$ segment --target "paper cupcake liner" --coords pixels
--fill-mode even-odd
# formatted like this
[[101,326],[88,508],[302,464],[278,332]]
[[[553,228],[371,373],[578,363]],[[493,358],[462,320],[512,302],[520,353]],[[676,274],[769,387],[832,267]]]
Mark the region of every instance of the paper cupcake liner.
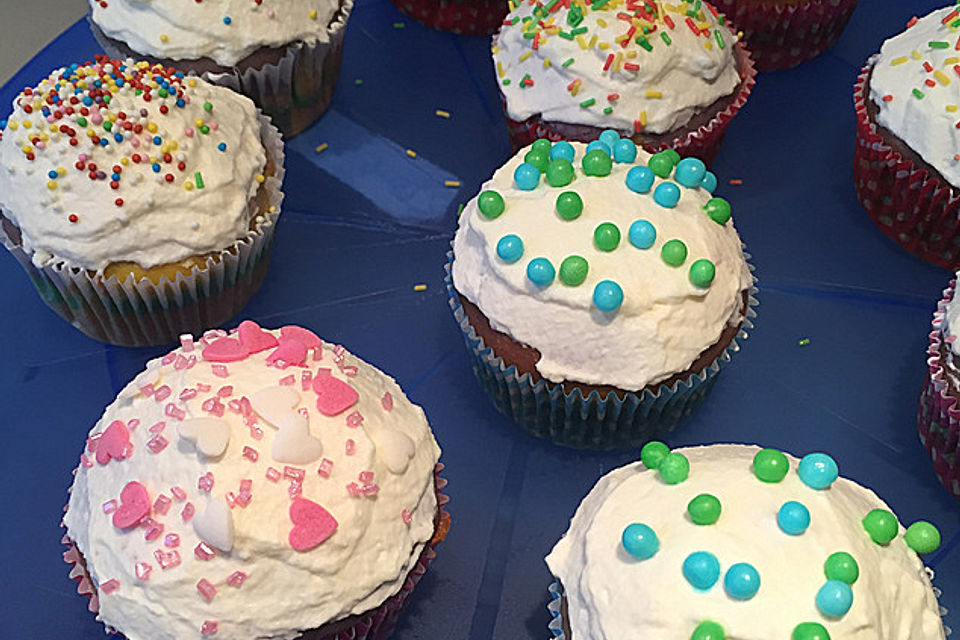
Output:
[[261,115],[261,138],[275,165],[275,175],[267,178],[261,188],[266,190],[269,211],[261,212],[257,225],[232,246],[207,259],[203,269],[195,267],[189,276],[178,274],[173,282],[165,277],[157,285],[145,277],[138,281],[132,274],[122,281],[116,276],[107,278],[64,260],[53,259],[39,266],[32,261],[34,254],[25,250],[5,225],[0,225],[0,241],[27,273],[44,302],[69,323],[90,337],[107,343],[125,346],[148,346],[175,342],[182,333],[198,334],[208,327],[222,325],[241,310],[261,285],[266,273],[283,195],[281,188],[284,172],[284,153],[280,134],[267,117]]
[[541,379],[535,382],[529,373],[520,374],[515,365],[508,365],[479,337],[465,314],[452,280],[453,251],[449,251],[445,268],[445,281],[449,306],[462,332],[476,377],[497,408],[534,436],[550,440],[559,445],[585,449],[613,449],[637,446],[674,429],[699,406],[711,389],[721,369],[740,348],[739,341],[745,340],[756,316],[756,286],[750,285],[744,319],[737,334],[721,355],[702,370],[670,385],[661,385],[654,391],[624,392],[623,398],[612,392],[603,397],[594,389],[585,398],[579,387],[567,394],[561,385]]
[[956,270],[960,261],[960,192],[938,178],[930,175],[888,145],[867,112],[868,93],[867,81],[877,56],[872,56],[861,71],[855,84],[854,99],[857,121],[857,136],[855,149],[853,173],[857,196],[870,218],[884,234],[921,259],[951,270]]
[[758,71],[767,71],[790,68],[820,55],[839,38],[857,5],[857,0],[806,0],[787,5],[766,0],[712,0],[712,4],[742,30],[756,61]]
[[[349,623],[332,623],[333,631],[322,628],[304,631],[299,638],[303,640],[383,640],[391,634],[406,606],[413,591],[436,556],[436,547],[443,541],[450,526],[450,515],[444,508],[450,499],[443,491],[448,482],[440,475],[444,467],[443,463],[437,463],[434,472],[438,509],[436,531],[433,538],[425,545],[416,563],[407,575],[399,591],[373,610],[347,619]],[[62,559],[70,566],[69,578],[76,583],[78,594],[89,599],[88,610],[96,614],[99,621],[99,599],[97,587],[87,569],[84,556],[66,533],[60,541],[67,547]],[[107,632],[124,636],[114,629],[107,627]]]
[[933,463],[935,473],[943,484],[956,498],[960,499],[960,407],[956,398],[948,394],[947,364],[942,361],[941,348],[952,343],[956,335],[946,326],[945,317],[947,305],[954,299],[956,282],[951,281],[933,315],[932,330],[929,335],[928,358],[928,374],[924,381],[918,408],[918,428],[921,441],[929,454]]
[[508,6],[506,0],[391,0],[400,11],[428,27],[433,29],[467,35],[489,35],[498,31],[508,12]]
[[[755,84],[756,69],[749,50],[740,41],[735,44],[735,60],[741,79],[737,95],[733,102],[710,119],[706,124],[695,129],[686,130],[671,141],[654,144],[644,144],[640,136],[631,131],[620,130],[621,137],[630,137],[647,151],[653,153],[673,148],[683,157],[694,156],[709,164],[717,154],[729,123],[744,105]],[[546,138],[554,142],[561,140],[588,142],[596,140],[604,129],[596,126],[544,121],[541,115],[535,115],[521,122],[510,118],[505,99],[501,89],[501,98],[506,116],[509,137],[514,153],[531,144],[539,138]]]

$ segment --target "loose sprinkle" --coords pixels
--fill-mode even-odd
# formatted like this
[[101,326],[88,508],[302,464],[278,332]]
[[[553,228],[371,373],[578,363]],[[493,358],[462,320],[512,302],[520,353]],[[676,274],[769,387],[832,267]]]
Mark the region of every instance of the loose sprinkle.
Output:
[[802,347],[804,346],[808,346],[811,342],[809,338],[803,338],[799,339],[797,344]]
[[443,182],[445,187],[455,188],[459,188],[462,184],[458,181],[454,180],[447,180]]
[[320,153],[321,153],[327,149],[329,145],[326,141],[315,148],[315,152]]
[[426,284],[415,284],[413,288],[414,291],[419,292],[426,291],[428,287],[427,286]]

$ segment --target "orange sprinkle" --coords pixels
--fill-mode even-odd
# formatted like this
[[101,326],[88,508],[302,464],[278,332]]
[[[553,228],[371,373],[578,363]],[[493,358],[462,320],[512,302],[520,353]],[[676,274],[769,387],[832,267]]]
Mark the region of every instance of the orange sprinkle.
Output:
[[729,184],[733,186],[740,186],[744,183],[742,179],[729,179]]

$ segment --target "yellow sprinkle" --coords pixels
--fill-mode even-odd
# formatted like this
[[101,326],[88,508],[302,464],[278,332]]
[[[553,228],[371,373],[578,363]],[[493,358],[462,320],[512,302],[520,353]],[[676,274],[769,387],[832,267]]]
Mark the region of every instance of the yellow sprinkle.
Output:
[[596,45],[598,38],[598,37],[595,33],[591,38],[589,42],[589,47],[592,48]]
[[597,48],[601,50],[605,50],[610,48],[610,44],[607,42],[600,42],[597,46]]
[[495,54],[499,53],[499,49],[500,50],[498,45],[494,45],[491,50],[493,54]]
[[161,42],[163,42],[165,43],[169,41],[169,38],[167,34],[161,34],[160,37]]
[[550,68],[551,64],[550,58],[545,58],[544,60],[543,67],[546,68]]
[[117,120],[117,114],[115,113],[111,113],[106,117],[112,122],[116,122]]
[[958,106],[956,105],[946,105],[946,111],[951,112],[957,112],[958,110]]
[[934,73],[935,78],[944,85],[950,85],[951,81],[947,75],[943,71],[937,70]]
[[130,163],[130,159],[126,157],[122,157],[120,163],[121,161],[121,165],[126,166],[128,166]]
[[66,176],[67,172],[66,168],[65,168],[61,166],[57,168],[57,172],[60,177],[62,177]]
[[197,86],[196,80],[192,78],[188,80],[188,85],[189,87],[194,88]]
[[8,125],[7,125],[10,130],[16,130],[19,128],[19,124],[14,121],[8,122]]
[[641,126],[646,127],[647,123],[647,115],[646,111],[641,111],[639,121],[640,119]]
[[320,153],[327,149],[329,145],[325,142],[315,147],[315,152]]
[[275,213],[276,211],[276,206],[272,205],[268,208],[268,213]]
[[915,51],[911,52],[911,57],[915,60],[921,60],[922,56],[921,55],[918,51],[914,50]]
[[32,126],[32,122],[29,120],[27,120],[23,122],[23,127],[26,129],[30,129]]
[[454,180],[448,180],[444,181],[444,187],[458,188],[461,186],[461,182]]
[[413,158],[417,158],[417,153],[411,149],[406,149],[406,153],[409,157]]
[[908,58],[904,56],[903,57],[899,57],[892,60],[891,63],[892,66],[897,66],[907,62]]
[[46,184],[48,189],[50,190],[54,190],[58,187],[55,180],[49,180]]
[[532,56],[532,52],[530,50],[519,56],[519,62],[523,62],[530,58]]
[[39,137],[43,142],[47,142],[50,140],[50,136],[46,133],[41,133]]
[[194,122],[195,127],[199,128],[201,126],[205,123],[204,122],[201,118],[197,118]]
[[23,153],[27,154],[33,152],[33,147],[30,145],[24,145],[21,149]]
[[607,22],[603,19],[598,17],[596,21],[598,25],[602,27],[606,27],[607,26]]
[[944,60],[944,64],[951,65],[956,64],[960,62],[960,58],[956,57],[950,57]]
[[439,109],[435,110],[435,112],[436,116],[449,119],[452,115],[447,111]]
[[498,61],[497,64],[497,70],[498,78],[503,78],[505,72],[500,61]]
[[174,151],[178,150],[179,146],[179,144],[176,140],[172,140],[169,144],[172,151]]
[[193,182],[187,181],[184,184],[184,189],[187,191],[192,191],[194,188]]
[[625,53],[626,58],[632,59],[637,57],[638,53],[636,50],[630,50]]
[[662,91],[649,90],[645,92],[645,97],[649,99],[657,99],[662,98]]
[[87,129],[86,133],[87,137],[93,138],[96,134],[96,132],[91,128],[89,129]]
[[148,123],[147,127],[148,131],[152,133],[156,133],[158,131],[158,127],[156,123],[150,122],[152,123]]
[[311,20],[316,20],[318,16],[318,14],[317,10],[310,10],[308,15]]
[[413,291],[419,292],[426,291],[427,289],[427,285],[425,284],[418,284],[413,287]]
[[58,132],[58,129],[57,125],[55,125],[51,124],[49,128],[50,131],[55,133]]
[[705,48],[708,50],[712,50],[713,46],[712,42],[708,40],[706,40],[705,43]]
[[623,57],[621,52],[617,52],[611,68],[612,72],[615,73],[619,72],[621,68]]
[[265,180],[265,176],[261,174],[257,174],[255,177],[255,181],[258,183],[263,183]]
[[583,35],[576,35],[576,40],[578,44],[582,50],[586,50],[588,47],[587,43],[582,36]]

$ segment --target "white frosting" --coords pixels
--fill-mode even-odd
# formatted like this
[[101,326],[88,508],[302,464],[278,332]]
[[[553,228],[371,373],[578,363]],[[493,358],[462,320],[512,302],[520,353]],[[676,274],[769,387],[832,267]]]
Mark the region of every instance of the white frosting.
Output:
[[110,0],[105,8],[96,0],[89,0],[93,22],[109,37],[124,42],[134,51],[159,58],[179,60],[211,59],[221,66],[233,66],[260,48],[283,46],[300,41],[315,43],[328,41],[328,26],[342,3],[338,0],[263,0],[262,4],[249,0],[205,0],[201,2],[174,0]]
[[[567,40],[560,32],[569,35],[574,28],[568,22],[569,10],[560,5],[547,20],[537,17],[547,28],[527,29],[523,20],[531,17],[535,7],[524,1],[506,17],[506,21],[521,20],[514,25],[502,27],[494,48],[494,60],[509,116],[518,122],[541,113],[543,120],[633,131],[635,121],[645,121],[644,131],[663,133],[683,126],[700,110],[736,90],[740,82],[734,55],[735,34],[725,26],[718,26],[713,14],[704,7],[694,20],[694,26],[710,30],[697,36],[685,23],[686,13],[677,11],[674,5],[655,0],[646,4],[657,5],[660,16],[668,16],[675,26],[671,29],[661,17],[650,22],[638,17],[629,22],[617,17],[626,10],[622,2],[611,1],[599,10],[587,10],[583,20],[576,28],[587,28],[586,32]],[[655,24],[657,28],[646,37],[652,50],[648,51],[635,40]],[[632,27],[637,27],[625,48],[619,44]],[[524,33],[540,33],[534,49],[534,39],[524,37]],[[568,88],[575,81],[581,82],[575,94]],[[525,87],[522,81],[528,74],[534,85]],[[718,45],[714,30],[722,36],[724,47]],[[608,69],[604,69],[609,55],[615,55]],[[671,40],[670,46],[660,37],[665,32]],[[595,99],[591,106],[581,106],[582,101]],[[610,94],[618,94],[618,99],[608,100]],[[610,114],[604,114],[605,107],[613,107]],[[625,63],[639,68],[623,67]]]
[[[733,222],[718,226],[702,209],[711,196],[705,188],[682,188],[679,203],[671,210],[660,206],[653,201],[653,190],[665,180],[658,178],[648,194],[637,194],[625,187],[625,177],[632,164],[615,164],[608,177],[586,177],[579,168],[586,145],[574,143],[576,176],[568,187],[553,188],[543,179],[535,191],[520,191],[512,179],[527,150],[522,150],[481,187],[501,193],[507,205],[503,214],[491,221],[480,213],[476,197],[463,210],[454,244],[453,280],[457,290],[482,310],[492,327],[541,352],[537,369],[547,380],[609,385],[635,391],[688,368],[702,351],[715,343],[728,325],[740,323],[744,315],[742,295],[752,281]],[[623,304],[615,314],[604,314],[591,304],[595,284],[608,279],[618,282],[625,294]],[[569,255],[580,255],[590,263],[587,279],[574,288],[559,281],[560,262]],[[534,257],[548,257],[558,273],[554,282],[542,290],[526,278],[527,263]],[[636,219],[646,219],[655,226],[658,235],[653,247],[641,251],[628,242],[628,229]],[[582,215],[571,222],[561,219],[554,208],[558,194],[575,190],[584,202]],[[602,222],[616,223],[622,237],[618,248],[610,252],[599,251],[593,243],[594,228]],[[524,243],[524,257],[511,265],[496,256],[496,243],[506,234],[518,234]],[[704,257],[715,264],[716,276],[710,288],[699,288],[690,283],[688,272],[691,263]],[[685,264],[673,268],[661,260],[661,246],[670,239],[681,239],[689,250]],[[636,163],[644,165],[650,156],[640,149]]]
[[[737,445],[718,445],[678,450],[691,462],[689,479],[671,487],[637,461],[604,476],[581,503],[566,533],[546,559],[551,572],[561,580],[568,601],[572,640],[626,640],[632,638],[687,638],[703,619],[721,623],[728,639],[767,640],[790,637],[794,627],[801,622],[821,623],[835,640],[866,640],[941,639],[945,637],[935,596],[921,561],[900,536],[884,547],[873,543],[860,524],[863,517],[874,508],[890,509],[872,491],[842,477],[824,492],[805,487],[796,473],[797,460],[791,457],[791,471],[781,483],[766,484],[755,478],[751,466],[757,447]],[[860,577],[853,585],[853,607],[839,620],[827,619],[816,610],[815,595],[825,582],[824,561],[837,550],[849,552],[859,564]],[[720,559],[721,579],[707,592],[697,592],[683,577],[681,567],[687,555],[706,550]],[[723,572],[737,562],[751,563],[759,572],[761,584],[758,594],[749,601],[732,600],[723,590]],[[624,552],[620,540],[624,527],[639,521],[653,528],[660,541],[660,550],[649,560],[636,560]],[[803,535],[789,536],[778,528],[776,514],[784,502],[798,500],[810,510],[811,524]],[[723,512],[715,525],[695,526],[685,512],[689,500],[702,493],[714,494],[721,502]]]
[[[955,10],[955,5],[932,12],[902,33],[885,41],[875,64],[870,82],[870,98],[879,108],[876,121],[902,140],[955,187],[960,187],[960,131],[956,126],[960,118],[960,81],[953,67],[960,63],[960,53],[955,48],[960,30],[940,22]],[[947,48],[932,48],[929,42],[947,42]],[[924,97],[920,100],[913,91],[920,91]],[[925,70],[924,63],[929,63],[931,71]],[[928,80],[936,84],[932,87],[924,83]],[[893,97],[885,101],[884,96]]]
[[[226,379],[213,374],[211,364],[200,357],[200,344],[193,353],[173,352],[199,358],[195,367],[179,370],[156,359],[122,391],[90,433],[100,433],[115,420],[141,422],[130,434],[134,453],[126,459],[78,468],[64,522],[98,585],[115,578],[121,584],[113,593],[100,592],[100,619],[132,640],[180,640],[199,637],[204,620],[219,620],[218,639],[287,639],[326,623],[371,610],[398,591],[434,531],[437,508],[433,473],[440,452],[421,409],[408,401],[394,380],[346,352],[341,371],[328,344],[319,363],[309,356],[306,363],[315,375],[319,366],[332,368],[331,375],[357,389],[359,402],[336,416],[324,416],[316,409],[317,393],[301,388],[301,367],[278,369],[264,364],[273,348],[250,356],[244,361],[225,364],[230,374]],[[222,402],[249,396],[293,373],[300,398],[288,411],[306,410],[311,435],[323,442],[323,456],[334,462],[329,479],[318,474],[319,460],[303,465],[302,497],[321,505],[339,522],[334,534],[310,551],[295,551],[287,540],[292,528],[288,478],[275,483],[264,477],[270,466],[283,473],[285,465],[272,459],[271,446],[278,431],[262,420],[263,438],[256,441],[239,415],[228,407],[220,419],[230,425],[230,441],[223,455],[214,459],[198,455],[192,444],[177,441],[177,419],[163,415],[168,402],[186,411],[186,419],[211,416],[201,405],[226,384],[234,389]],[[117,530],[101,505],[118,497],[125,484],[136,479],[146,487],[152,503],[160,493],[172,499],[171,487],[178,486],[188,493],[185,501],[174,500],[167,515],[150,515],[166,527],[158,539],[147,542],[143,526],[126,531]],[[375,444],[382,435],[399,433],[414,446],[402,471],[395,466],[396,452]],[[370,470],[380,492],[374,497],[351,497],[346,487]],[[252,501],[244,508],[223,506],[228,491],[237,494],[241,479],[252,479]],[[199,541],[198,529],[211,545],[231,550],[207,561],[198,560],[193,552]],[[156,455],[147,447],[151,424],[166,422],[162,435],[171,443]],[[153,557],[156,549],[179,552],[183,564],[163,571]],[[160,403],[138,391],[152,381],[157,389],[169,385],[172,394]],[[204,577],[218,590],[209,604],[198,592],[197,584]],[[187,401],[177,400],[183,389],[196,388],[202,382],[212,388]],[[139,581],[134,573],[138,561],[153,565],[148,581]],[[215,477],[211,494],[198,489],[198,479],[208,471]],[[241,587],[229,586],[225,580],[236,570],[249,574]],[[184,523],[180,514],[188,500],[197,510],[192,523]],[[164,547],[164,536],[173,532],[180,536],[179,548]],[[358,410],[363,424],[351,428],[346,417]],[[244,447],[253,447],[259,456],[255,463],[242,456]],[[384,410],[384,393],[392,395],[392,410]],[[347,439],[355,440],[355,453],[347,456]],[[360,369],[354,377],[344,374],[352,365]],[[403,523],[402,511],[411,512],[410,524]]]
[[[138,95],[129,77],[132,65],[123,72],[129,78],[122,87],[112,90],[112,100],[97,111],[92,105],[84,126],[78,123],[84,103],[68,104],[78,85],[96,80],[98,69],[111,69],[111,65],[81,67],[78,73],[55,71],[27,96],[22,93],[14,100],[12,113],[0,140],[0,201],[4,214],[20,228],[24,247],[39,264],[55,258],[86,269],[101,270],[111,262],[132,261],[146,268],[227,249],[249,232],[251,218],[250,201],[260,186],[256,179],[267,164],[258,113],[251,100],[228,89],[211,85],[200,79],[182,80],[187,102],[181,109],[174,97],[160,98],[155,81],[150,102]],[[63,99],[61,117],[48,122],[41,110],[51,89]],[[104,179],[90,180],[88,166],[89,162],[105,173]],[[110,185],[114,165],[122,168],[117,190]],[[125,121],[143,130],[123,130],[123,141],[114,140]],[[103,125],[123,112],[126,116],[107,131]],[[95,145],[88,132],[108,140],[108,146]],[[199,131],[198,118],[211,128],[207,135]],[[63,174],[52,181],[47,172],[60,169]],[[84,153],[87,159],[81,170],[76,164]],[[29,148],[36,158],[30,161],[23,148]],[[61,126],[73,129],[74,135],[60,131]],[[154,172],[151,159],[155,159],[161,172]],[[196,173],[200,172],[203,188],[198,188]],[[204,110],[204,103],[212,104],[212,112]],[[67,105],[74,109],[72,116],[65,113]],[[31,140],[40,135],[42,147]],[[140,163],[132,161],[134,153],[141,157]]]

